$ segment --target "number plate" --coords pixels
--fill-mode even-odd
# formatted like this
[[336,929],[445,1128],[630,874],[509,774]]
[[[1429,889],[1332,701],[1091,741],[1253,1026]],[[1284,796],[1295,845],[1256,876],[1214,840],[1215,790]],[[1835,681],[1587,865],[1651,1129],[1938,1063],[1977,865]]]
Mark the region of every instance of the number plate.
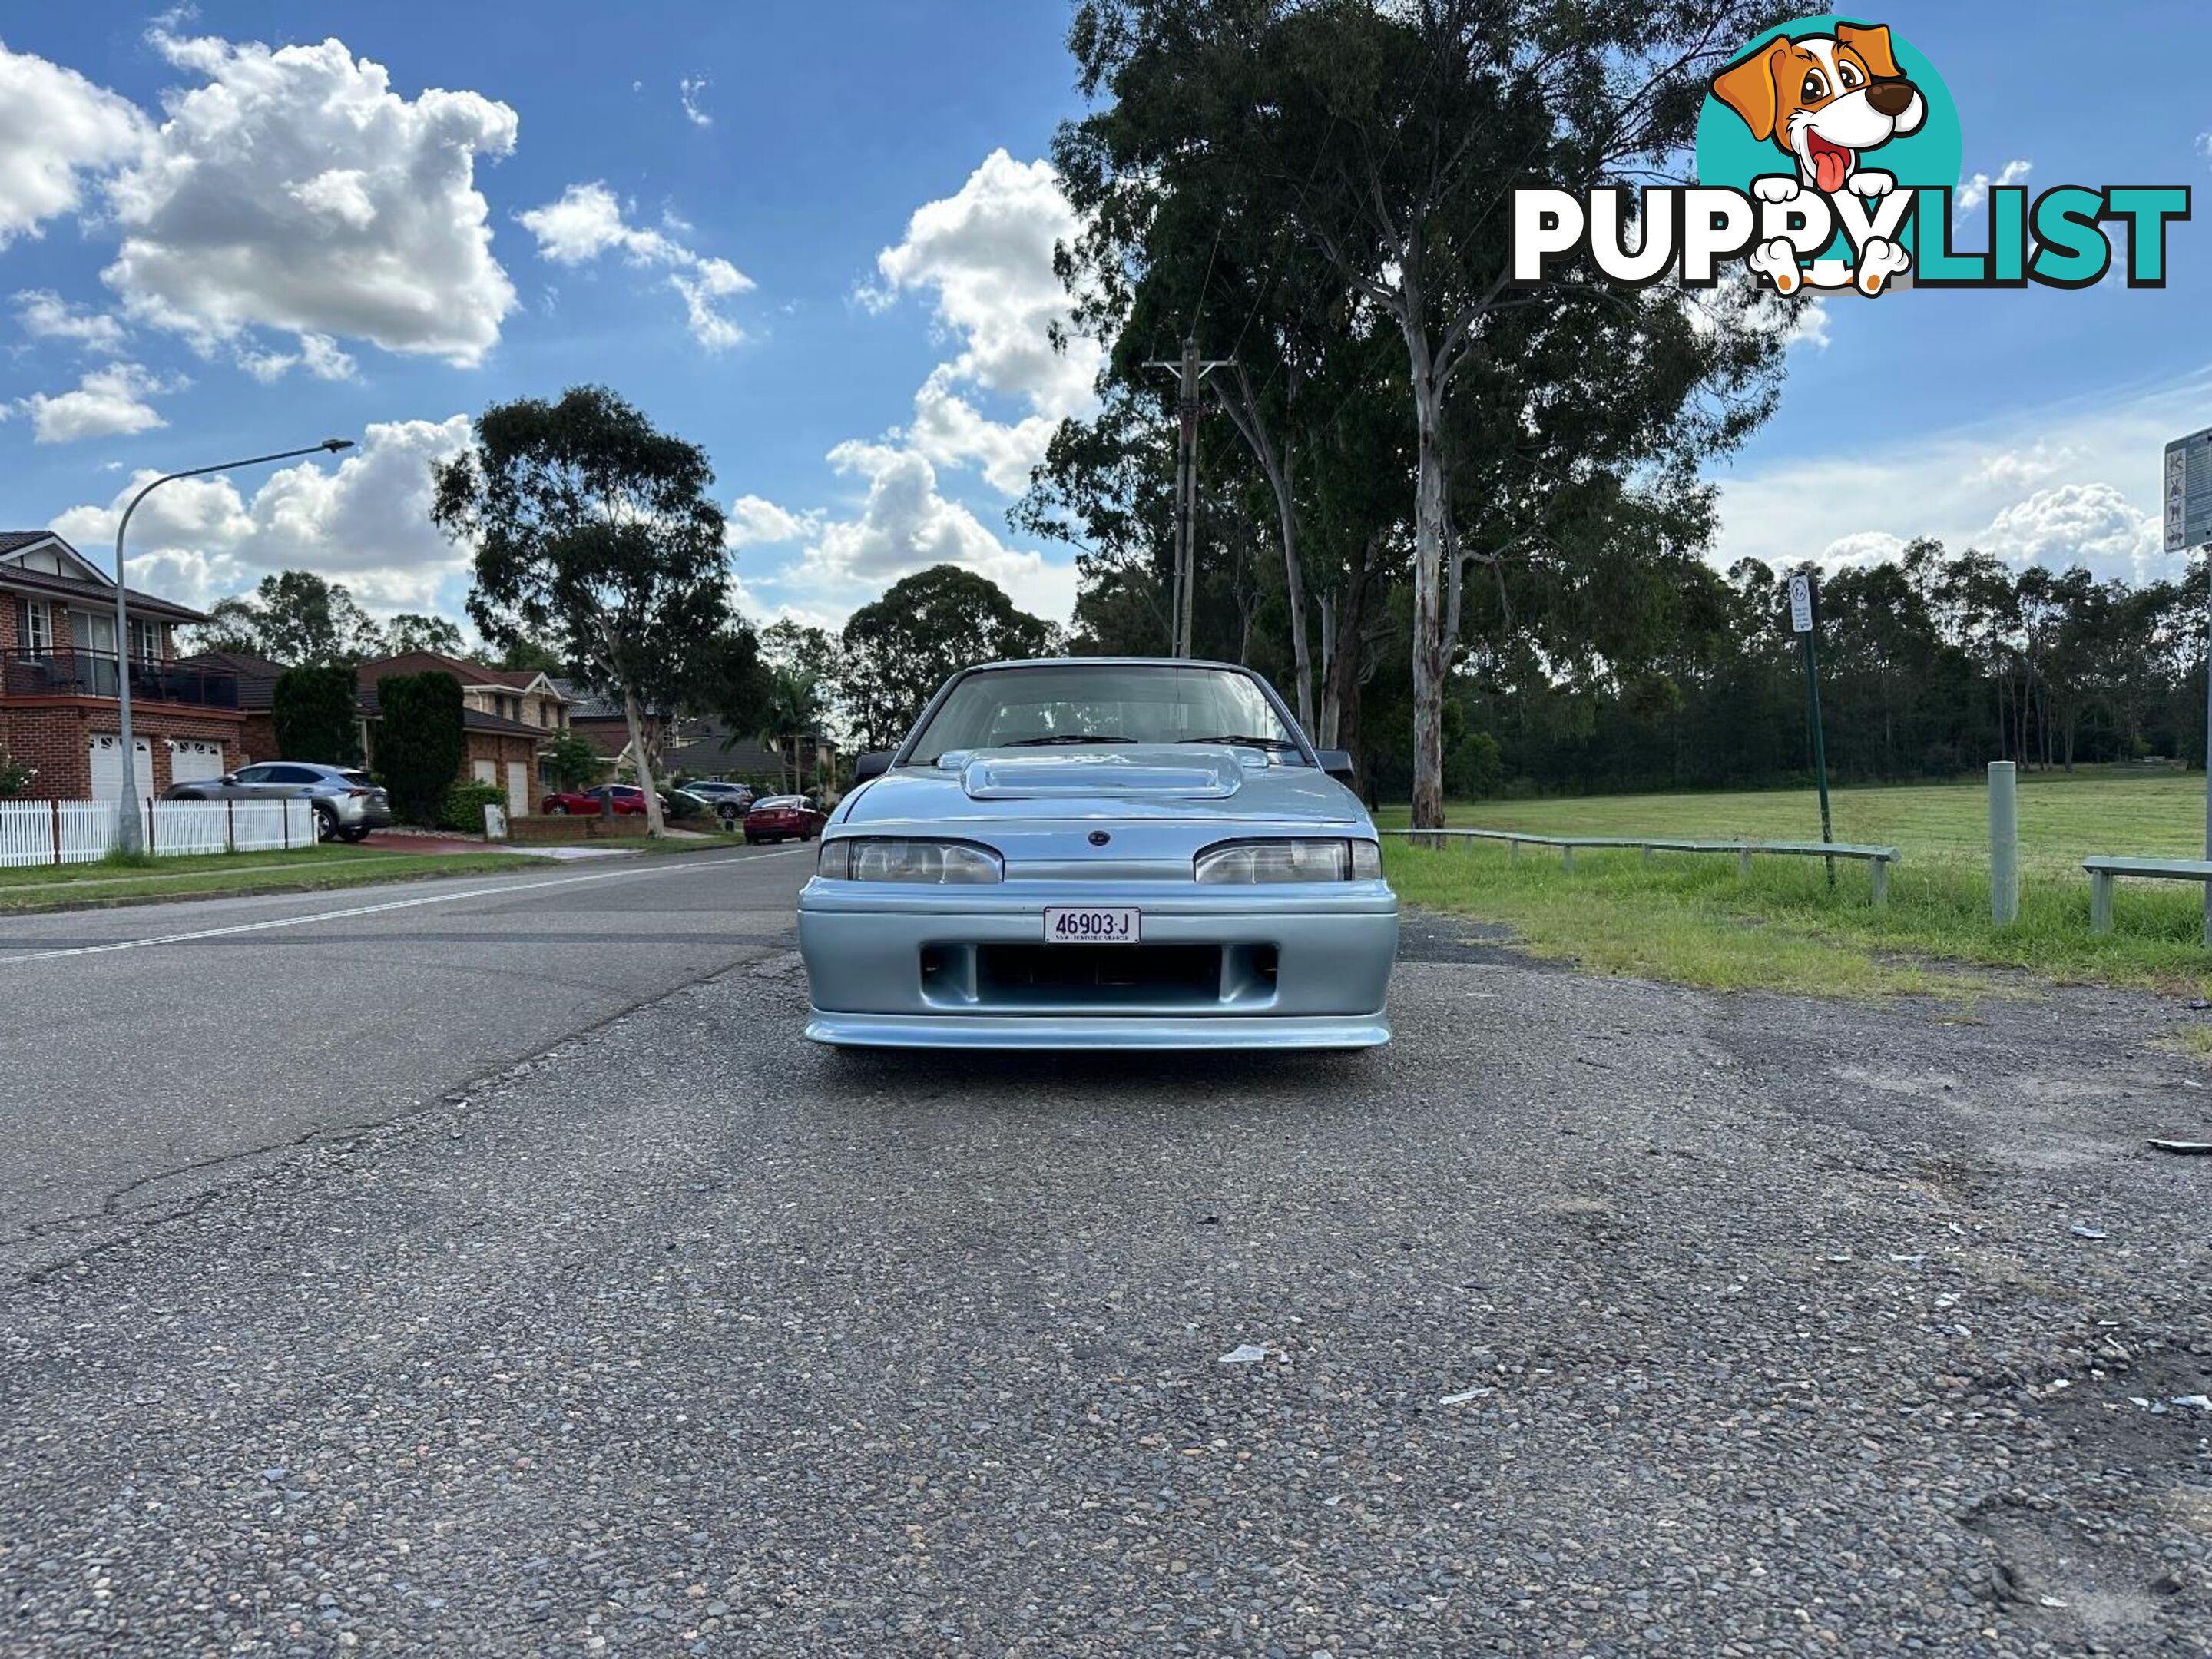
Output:
[[1044,939],[1047,944],[1133,945],[1140,942],[1140,910],[1133,907],[1048,908],[1044,910]]

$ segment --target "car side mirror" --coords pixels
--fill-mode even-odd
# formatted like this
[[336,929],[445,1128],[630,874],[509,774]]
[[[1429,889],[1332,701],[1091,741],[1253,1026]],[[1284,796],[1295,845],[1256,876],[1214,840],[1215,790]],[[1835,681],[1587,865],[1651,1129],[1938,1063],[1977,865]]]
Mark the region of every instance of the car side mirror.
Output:
[[1356,772],[1352,757],[1349,751],[1340,750],[1316,750],[1316,757],[1321,768],[1327,775],[1349,787],[1356,787]]
[[854,759],[853,769],[854,781],[856,784],[883,775],[890,769],[892,755],[891,751],[876,751],[860,754]]
[[224,786],[235,786],[239,781],[235,773],[226,772],[221,775],[217,780],[218,784]]

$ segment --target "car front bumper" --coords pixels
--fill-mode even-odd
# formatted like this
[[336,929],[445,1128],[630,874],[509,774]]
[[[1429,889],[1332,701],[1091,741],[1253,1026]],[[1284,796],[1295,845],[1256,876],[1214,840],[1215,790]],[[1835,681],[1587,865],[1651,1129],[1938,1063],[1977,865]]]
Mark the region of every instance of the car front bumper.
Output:
[[[994,888],[906,888],[816,878],[799,897],[799,940],[812,994],[806,1036],[831,1044],[995,1048],[1370,1048],[1389,1040],[1384,1001],[1397,940],[1397,901],[1382,883],[1231,889],[1158,883],[1010,883]],[[1135,946],[1047,945],[1043,938],[1046,906],[1135,906],[1142,915],[1142,943]]]

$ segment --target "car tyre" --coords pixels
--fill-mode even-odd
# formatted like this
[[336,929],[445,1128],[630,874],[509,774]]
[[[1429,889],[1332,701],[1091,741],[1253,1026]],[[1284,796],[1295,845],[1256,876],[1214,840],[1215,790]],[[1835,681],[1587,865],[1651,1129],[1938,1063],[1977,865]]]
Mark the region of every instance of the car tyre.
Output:
[[565,804],[556,801],[547,809],[550,816],[568,816],[569,810]]
[[327,807],[319,806],[315,809],[318,819],[318,840],[325,843],[341,839],[342,832],[334,811]]
[[349,844],[358,844],[364,841],[371,830],[367,826],[356,826],[348,828],[339,832],[339,838]]

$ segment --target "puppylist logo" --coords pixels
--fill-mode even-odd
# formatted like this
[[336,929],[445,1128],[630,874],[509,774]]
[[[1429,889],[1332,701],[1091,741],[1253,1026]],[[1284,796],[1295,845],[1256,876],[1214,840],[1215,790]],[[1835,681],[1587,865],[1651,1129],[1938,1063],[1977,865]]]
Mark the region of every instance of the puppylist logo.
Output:
[[1963,147],[1958,109],[1931,62],[1887,26],[1827,17],[1801,20],[1764,33],[1713,77],[1696,130],[1697,185],[1646,187],[1632,216],[1625,187],[1599,187],[1583,196],[1559,189],[1522,188],[1514,194],[1511,280],[1522,287],[1542,285],[1559,264],[1586,257],[1607,280],[1637,287],[1670,278],[1695,289],[1716,285],[1721,264],[1735,260],[1784,295],[1811,289],[1875,295],[1893,286],[1980,289],[2087,288],[2103,280],[2118,257],[2130,288],[2166,286],[2167,226],[2191,217],[2192,191],[2185,185],[2056,186],[2036,196],[2011,185],[1988,189],[1986,248],[1957,247],[1952,189],[1960,177]]

